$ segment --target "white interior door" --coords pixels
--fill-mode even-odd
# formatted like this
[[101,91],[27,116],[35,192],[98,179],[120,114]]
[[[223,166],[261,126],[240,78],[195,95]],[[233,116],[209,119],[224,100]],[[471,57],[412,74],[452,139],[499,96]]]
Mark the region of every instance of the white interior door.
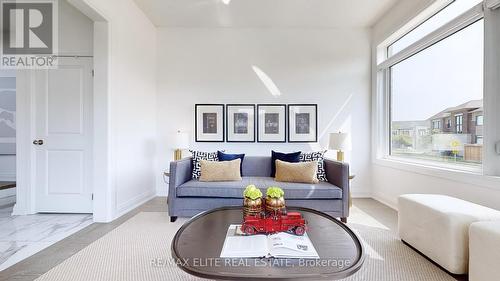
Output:
[[36,212],[85,213],[92,213],[92,190],[91,186],[92,148],[92,58],[58,58],[59,65],[57,69],[35,71],[33,84],[35,113],[35,124],[33,145],[35,162],[34,172],[35,206]]

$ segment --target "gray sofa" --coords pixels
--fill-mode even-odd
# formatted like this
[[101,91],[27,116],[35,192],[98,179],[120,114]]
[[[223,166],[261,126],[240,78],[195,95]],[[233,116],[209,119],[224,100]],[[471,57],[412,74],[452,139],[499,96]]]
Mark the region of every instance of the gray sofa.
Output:
[[345,222],[349,214],[349,166],[345,163],[325,159],[324,164],[328,181],[313,184],[276,182],[271,176],[271,157],[245,156],[242,167],[242,181],[220,182],[203,182],[192,179],[192,162],[190,157],[170,163],[170,178],[168,196],[168,210],[172,223],[178,217],[190,217],[207,210],[218,207],[234,205],[242,205],[243,191],[247,185],[254,184],[265,193],[265,189],[270,186],[279,186],[285,191],[286,206],[297,206],[311,208],[324,212]]

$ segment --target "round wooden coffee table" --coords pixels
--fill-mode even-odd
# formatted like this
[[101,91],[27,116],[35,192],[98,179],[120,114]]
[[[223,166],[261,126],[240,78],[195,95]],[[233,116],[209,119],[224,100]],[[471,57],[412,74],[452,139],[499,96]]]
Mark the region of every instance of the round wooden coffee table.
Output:
[[242,208],[238,206],[215,209],[198,214],[183,225],[176,234],[171,245],[172,255],[181,269],[192,275],[204,278],[222,280],[333,280],[340,279],[350,276],[360,269],[364,260],[364,250],[362,244],[356,234],[345,225],[327,214],[311,209],[296,207],[286,207],[290,211],[299,211],[309,224],[307,233],[319,255],[320,259],[305,259],[247,258],[229,259],[220,257],[227,231],[230,224],[242,224]]

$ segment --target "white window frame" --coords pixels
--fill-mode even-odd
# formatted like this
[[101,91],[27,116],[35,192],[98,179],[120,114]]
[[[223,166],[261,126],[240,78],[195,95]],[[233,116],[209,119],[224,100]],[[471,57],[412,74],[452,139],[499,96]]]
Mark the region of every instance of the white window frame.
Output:
[[[404,158],[390,155],[391,130],[390,125],[390,108],[391,104],[390,89],[390,67],[433,45],[480,20],[486,17],[483,4],[479,4],[397,53],[388,58],[387,47],[403,36],[409,31],[437,13],[451,2],[449,0],[437,1],[432,4],[414,19],[376,47],[376,74],[374,78],[376,82],[373,103],[373,150],[372,159],[375,164],[430,175],[473,183],[480,182],[487,186],[498,187],[500,171],[493,166],[498,162],[498,158],[489,150],[487,159],[483,160],[482,168],[470,167],[437,162]],[[485,72],[485,85],[493,84],[491,88],[500,87],[496,82],[488,79]],[[485,105],[484,115],[492,118],[491,123],[498,117],[492,113],[488,114],[488,107]],[[495,140],[489,140],[487,133],[483,145],[494,145]],[[485,87],[484,96],[497,94]],[[485,64],[488,56],[487,52],[489,47],[485,46]],[[483,149],[483,156],[487,153]]]

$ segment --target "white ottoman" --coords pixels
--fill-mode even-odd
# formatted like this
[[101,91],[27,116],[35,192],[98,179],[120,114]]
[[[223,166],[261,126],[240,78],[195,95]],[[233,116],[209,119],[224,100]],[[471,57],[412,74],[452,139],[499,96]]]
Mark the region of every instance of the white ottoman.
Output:
[[500,221],[494,222],[478,222],[471,224],[469,234],[469,281],[479,281],[500,280]]
[[479,221],[500,220],[500,211],[455,198],[443,195],[423,194],[409,194],[398,197],[398,225],[399,235],[401,239],[415,248],[450,272],[456,274],[464,274],[468,272],[468,241],[469,227],[471,223]]

